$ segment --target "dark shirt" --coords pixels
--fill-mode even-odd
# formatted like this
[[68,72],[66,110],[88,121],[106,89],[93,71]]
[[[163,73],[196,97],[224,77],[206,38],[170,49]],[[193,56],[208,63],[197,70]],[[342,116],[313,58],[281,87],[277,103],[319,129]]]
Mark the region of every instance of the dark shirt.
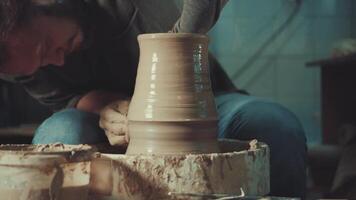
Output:
[[[13,80],[19,82],[29,94],[45,105],[54,110],[58,110],[75,106],[82,96],[93,90],[103,90],[131,96],[134,90],[136,74],[139,56],[139,48],[136,36],[143,33],[174,32],[185,32],[206,33],[215,23],[225,2],[220,0],[187,0],[183,1],[147,0],[95,0],[90,2],[90,11],[88,15],[88,19],[93,28],[92,33],[92,41],[89,47],[71,55],[67,59],[63,67],[51,66],[42,67],[33,76],[18,77]],[[210,64],[212,84],[214,93],[235,91],[236,89],[226,74],[213,56],[210,56]],[[183,6],[178,2],[184,2]]]

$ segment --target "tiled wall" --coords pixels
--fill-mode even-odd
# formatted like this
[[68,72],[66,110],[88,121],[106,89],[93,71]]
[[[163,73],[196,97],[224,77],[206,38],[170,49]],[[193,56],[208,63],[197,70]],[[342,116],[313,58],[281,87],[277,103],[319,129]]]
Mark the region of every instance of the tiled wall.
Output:
[[295,0],[230,0],[223,12],[219,21],[213,30],[209,33],[211,37],[211,49],[219,59],[225,69],[238,87],[246,89],[252,94],[274,100],[289,108],[299,117],[307,133],[308,141],[313,144],[321,141],[320,79],[320,70],[316,68],[309,68],[304,65],[307,61],[328,57],[335,42],[342,38],[348,38],[356,33],[356,20],[354,20],[356,4],[353,0],[303,0],[300,9],[291,22],[281,32],[279,29],[293,12],[297,5]]

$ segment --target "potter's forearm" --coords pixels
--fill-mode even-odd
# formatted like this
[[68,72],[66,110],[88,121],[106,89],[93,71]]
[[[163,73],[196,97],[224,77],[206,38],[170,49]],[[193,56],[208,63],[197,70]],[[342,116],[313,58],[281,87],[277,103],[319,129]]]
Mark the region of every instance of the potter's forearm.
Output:
[[212,28],[218,19],[221,11],[224,6],[228,0],[185,0],[184,3],[182,13],[180,18],[177,22],[173,28],[172,32],[180,32],[201,33],[205,34]]
[[107,105],[112,102],[122,99],[126,99],[128,98],[123,95],[117,94],[116,93],[98,90],[95,90],[88,93],[82,97],[79,101],[76,106],[77,109],[88,112],[99,114],[102,109]]

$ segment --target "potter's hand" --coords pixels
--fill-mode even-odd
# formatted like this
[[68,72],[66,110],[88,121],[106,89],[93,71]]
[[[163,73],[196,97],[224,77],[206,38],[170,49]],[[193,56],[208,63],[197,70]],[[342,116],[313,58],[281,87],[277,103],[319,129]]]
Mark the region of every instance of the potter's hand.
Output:
[[106,106],[100,113],[100,121],[99,123],[100,127],[104,129],[109,141],[111,145],[119,146],[123,146],[128,144],[129,139],[128,134],[128,122],[127,118],[128,108],[130,101],[128,100],[120,100],[112,103]]

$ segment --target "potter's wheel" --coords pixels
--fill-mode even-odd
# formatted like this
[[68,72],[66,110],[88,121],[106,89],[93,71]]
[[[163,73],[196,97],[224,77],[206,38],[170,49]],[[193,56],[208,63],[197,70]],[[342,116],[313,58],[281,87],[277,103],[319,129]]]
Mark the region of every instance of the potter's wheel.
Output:
[[[64,182],[62,187],[58,186],[62,193],[73,194],[81,193],[80,199],[86,199],[86,194],[89,188],[90,192],[89,199],[94,200],[119,199],[172,199],[169,193],[229,194],[240,195],[242,190],[246,195],[255,196],[267,195],[269,191],[269,151],[268,146],[262,143],[250,142],[243,142],[235,140],[220,140],[218,143],[222,153],[175,155],[141,155],[107,154],[96,153],[91,160],[91,166],[89,170],[88,162],[72,162],[68,160],[84,158],[87,153],[74,157],[72,151],[81,152],[83,147],[79,145],[70,147],[70,150],[57,148],[48,150],[48,146],[39,146],[34,153],[27,154],[25,150],[18,153],[2,152],[2,162],[11,162],[14,166],[0,165],[3,173],[0,177],[3,182],[10,173],[16,188],[16,193],[12,193],[13,187],[11,190],[7,189],[9,182],[4,182],[0,190],[6,190],[6,194],[18,196],[26,191],[22,187],[22,182],[27,181],[40,196],[52,191],[45,188],[52,188],[56,179],[63,176],[57,176],[56,165],[51,164],[54,158],[64,163],[60,167],[63,171]],[[51,171],[41,171],[42,165]],[[90,171],[90,183],[88,188],[89,174],[84,171]],[[67,191],[69,184],[75,189]],[[24,164],[31,166],[31,170],[27,169]],[[75,200],[80,198],[75,195],[71,195]],[[23,199],[38,199],[36,196]],[[71,199],[66,194],[64,199]],[[86,187],[75,187],[79,184]],[[30,178],[36,175],[36,179]],[[87,152],[88,148],[82,153]]]
[[100,154],[92,161],[91,188],[92,198],[97,200],[104,199],[172,199],[168,194],[169,192],[180,193],[192,193],[209,194],[216,193],[241,195],[241,189],[248,195],[266,195],[269,191],[269,151],[268,146],[262,143],[250,142],[251,143],[234,140],[220,140],[219,145],[222,153],[180,155],[134,155],[112,154]]

